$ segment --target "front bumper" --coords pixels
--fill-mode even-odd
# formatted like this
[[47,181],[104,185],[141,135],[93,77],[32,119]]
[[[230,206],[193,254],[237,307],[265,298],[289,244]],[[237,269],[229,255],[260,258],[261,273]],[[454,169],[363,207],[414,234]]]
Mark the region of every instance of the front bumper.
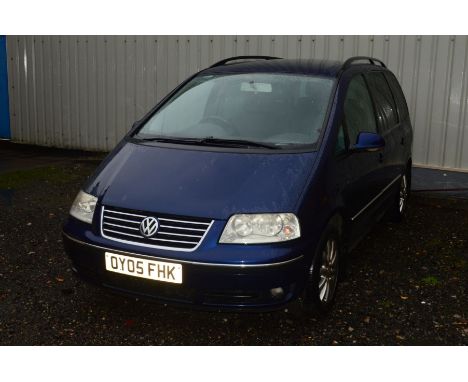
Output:
[[[81,277],[107,288],[123,293],[153,298],[165,302],[180,304],[187,304],[215,308],[222,308],[238,310],[266,310],[279,308],[299,295],[303,288],[307,275],[307,260],[302,254],[287,260],[262,264],[222,264],[173,259],[140,253],[118,250],[101,245],[85,242],[63,232],[65,250],[72,260],[74,269]],[[129,256],[151,258],[156,260],[182,264],[183,268],[184,280],[183,284],[177,285],[134,277],[105,271],[105,251]],[[283,293],[272,293],[272,289],[282,288]]]

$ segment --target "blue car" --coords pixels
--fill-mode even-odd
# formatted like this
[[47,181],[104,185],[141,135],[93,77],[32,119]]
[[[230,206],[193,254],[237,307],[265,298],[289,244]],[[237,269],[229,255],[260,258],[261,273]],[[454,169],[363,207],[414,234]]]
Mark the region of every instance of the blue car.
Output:
[[399,221],[405,212],[411,181],[412,128],[404,95],[396,78],[379,59],[355,56],[344,62],[290,59],[261,56],[240,56],[223,60],[193,75],[169,94],[135,125],[103,162],[77,195],[63,230],[65,248],[73,263],[73,269],[84,278],[107,288],[127,294],[150,297],[167,303],[188,304],[219,309],[250,310],[272,310],[299,297],[306,311],[326,313],[332,306],[338,282],[343,274],[348,253],[384,215]]

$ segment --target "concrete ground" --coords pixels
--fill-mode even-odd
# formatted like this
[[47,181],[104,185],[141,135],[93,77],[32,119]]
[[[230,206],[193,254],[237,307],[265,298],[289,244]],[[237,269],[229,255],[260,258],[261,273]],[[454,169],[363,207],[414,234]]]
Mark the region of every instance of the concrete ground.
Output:
[[[401,225],[381,221],[350,255],[350,266],[347,279],[340,284],[334,309],[325,319],[303,314],[297,301],[278,311],[267,313],[241,313],[201,312],[188,308],[178,308],[113,294],[82,281],[73,274],[70,262],[63,250],[61,228],[73,199],[84,180],[94,171],[103,155],[22,147],[2,144],[0,148],[0,220],[0,345],[73,344],[142,345],[146,344],[181,345],[253,344],[260,345],[328,345],[332,344],[387,345],[391,344],[468,345],[468,299],[467,295],[468,263],[468,201],[454,198],[429,198],[417,192],[410,202],[407,216]],[[1,195],[8,192],[8,199]]]
[[413,191],[429,196],[438,197],[446,197],[468,199],[468,172],[462,172],[437,169],[422,168],[414,167],[412,173],[412,187]]

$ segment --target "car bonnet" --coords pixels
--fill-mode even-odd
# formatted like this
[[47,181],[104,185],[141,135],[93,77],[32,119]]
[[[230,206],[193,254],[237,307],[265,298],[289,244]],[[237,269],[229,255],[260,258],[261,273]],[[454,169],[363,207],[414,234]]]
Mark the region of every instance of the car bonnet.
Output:
[[203,150],[188,146],[170,146],[138,144],[127,142],[119,147],[89,181],[84,190],[98,197],[100,204],[134,210],[183,216],[203,217],[217,219],[228,219],[233,213],[294,212],[317,155],[316,152],[297,153],[265,152],[229,152],[233,150]]

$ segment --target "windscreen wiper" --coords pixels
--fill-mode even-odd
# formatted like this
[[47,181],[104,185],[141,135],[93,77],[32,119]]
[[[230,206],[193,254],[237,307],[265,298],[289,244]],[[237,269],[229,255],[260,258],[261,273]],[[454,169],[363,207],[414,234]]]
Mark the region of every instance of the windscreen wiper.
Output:
[[138,139],[144,141],[153,141],[167,143],[172,143],[191,144],[200,144],[200,139],[194,138],[189,138],[164,136],[142,137],[134,136]]
[[227,139],[221,138],[207,137],[200,140],[200,144],[211,145],[229,146],[238,147],[258,147],[272,149],[279,149],[279,147],[275,145],[271,144],[253,141],[238,139]]
[[236,147],[258,147],[272,149],[278,149],[279,147],[272,144],[258,142],[246,140],[236,139],[228,139],[211,137],[199,138],[192,138],[161,136],[153,136],[155,137],[137,138],[146,141],[153,141],[167,143],[174,143],[187,144],[198,145],[213,146]]

